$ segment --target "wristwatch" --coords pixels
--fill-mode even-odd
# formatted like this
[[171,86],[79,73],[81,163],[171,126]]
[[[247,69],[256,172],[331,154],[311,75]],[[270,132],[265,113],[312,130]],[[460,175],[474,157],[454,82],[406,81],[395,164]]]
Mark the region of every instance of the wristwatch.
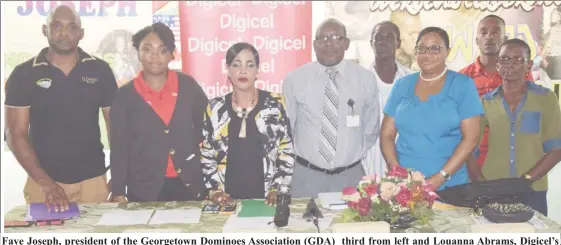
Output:
[[446,181],[450,180],[451,176],[445,171],[444,170],[440,170],[440,173],[442,176]]
[[532,176],[528,174],[526,174],[525,173],[524,178],[528,180],[532,180]]

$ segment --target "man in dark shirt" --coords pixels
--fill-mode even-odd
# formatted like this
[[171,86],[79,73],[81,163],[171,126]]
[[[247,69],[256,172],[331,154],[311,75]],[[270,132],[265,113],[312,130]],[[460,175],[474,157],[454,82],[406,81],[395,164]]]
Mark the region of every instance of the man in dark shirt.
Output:
[[18,161],[29,175],[24,190],[25,199],[29,203],[44,202],[55,211],[65,211],[68,207],[68,202],[92,203],[106,201],[108,196],[103,146],[100,140],[99,113],[100,107],[107,124],[110,105],[118,87],[110,66],[105,62],[84,52],[78,45],[84,34],[79,17],[72,8],[63,5],[53,9],[41,31],[48,38],[49,47],[45,48],[35,57],[17,66],[7,80],[5,105],[6,115],[6,128],[8,145]]

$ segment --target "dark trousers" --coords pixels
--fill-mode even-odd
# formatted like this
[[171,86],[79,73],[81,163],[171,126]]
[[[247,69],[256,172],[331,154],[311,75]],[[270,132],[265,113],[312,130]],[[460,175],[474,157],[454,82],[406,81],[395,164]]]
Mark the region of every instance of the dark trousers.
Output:
[[127,194],[127,198],[129,202],[145,202],[158,201],[162,202],[177,201],[191,201],[200,200],[200,198],[193,195],[191,188],[187,187],[179,177],[175,178],[165,178],[164,184],[156,200],[143,200],[139,198],[129,191]]
[[530,196],[526,204],[535,210],[541,213],[545,216],[547,216],[548,212],[547,199],[547,190],[545,191],[534,191]]

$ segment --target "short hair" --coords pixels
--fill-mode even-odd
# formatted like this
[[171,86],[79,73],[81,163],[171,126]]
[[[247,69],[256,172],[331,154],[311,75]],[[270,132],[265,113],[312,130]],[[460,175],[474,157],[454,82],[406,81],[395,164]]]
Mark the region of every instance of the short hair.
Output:
[[489,15],[488,15],[484,17],[479,21],[478,26],[481,25],[482,22],[487,19],[493,18],[495,19],[504,26],[506,25],[506,23],[503,18],[500,17],[496,15],[492,14],[491,14]]
[[54,14],[60,9],[64,8],[69,9],[74,16],[75,18],[76,23],[81,27],[81,19],[75,9],[67,5],[61,4],[63,5],[59,5],[52,10],[48,15],[47,17],[46,24],[47,26],[51,24]]
[[226,55],[226,64],[230,67],[232,63],[237,55],[244,50],[247,50],[251,52],[255,60],[256,65],[259,66],[260,62],[259,54],[255,47],[252,45],[248,43],[244,42],[240,42],[233,45],[227,50]]
[[528,44],[523,40],[516,38],[512,38],[514,39],[509,39],[502,43],[499,49],[499,51],[505,46],[510,44],[513,45],[518,45],[524,49],[524,52],[527,57],[525,58],[530,59],[531,59],[531,50]]
[[450,48],[450,42],[449,37],[447,33],[444,29],[437,27],[425,27],[418,35],[418,37],[416,41],[416,44],[417,46],[423,36],[429,33],[436,33],[442,38],[446,48]]
[[175,36],[172,30],[166,25],[160,22],[158,22],[153,24],[142,29],[133,35],[132,40],[132,44],[135,49],[139,52],[140,43],[147,35],[151,33],[155,33],[162,41],[167,49],[171,52],[175,51],[176,46],[175,45]]
[[390,26],[396,35],[396,39],[398,40],[402,39],[400,37],[400,30],[398,26],[394,23],[390,21],[383,21],[381,22],[380,22],[373,27],[371,34],[371,41],[373,40],[373,36],[376,30],[376,28],[382,25],[386,25]]
[[346,27],[343,22],[335,18],[329,18],[321,22],[321,23],[316,31],[316,37],[319,31],[320,31],[321,27],[329,23],[332,23],[338,25],[342,28],[343,34],[346,38],[347,36],[347,32]]

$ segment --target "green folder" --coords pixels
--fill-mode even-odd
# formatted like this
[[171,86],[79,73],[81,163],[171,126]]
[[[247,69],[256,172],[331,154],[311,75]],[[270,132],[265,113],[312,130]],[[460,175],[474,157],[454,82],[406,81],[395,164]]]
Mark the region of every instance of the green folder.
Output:
[[276,207],[271,207],[266,204],[264,200],[242,200],[241,203],[241,209],[239,213],[238,211],[238,217],[274,217],[276,211]]

